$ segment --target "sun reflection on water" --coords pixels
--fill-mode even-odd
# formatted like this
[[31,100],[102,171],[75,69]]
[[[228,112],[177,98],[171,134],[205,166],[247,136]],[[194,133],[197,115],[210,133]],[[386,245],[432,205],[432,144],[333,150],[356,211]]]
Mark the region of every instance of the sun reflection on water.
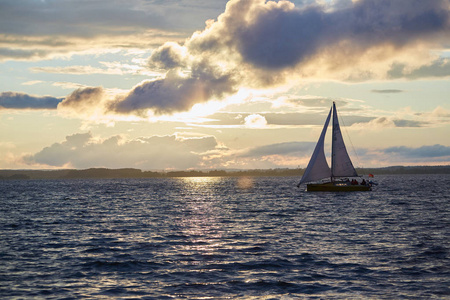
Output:
[[184,201],[184,206],[182,210],[182,217],[177,224],[187,240],[185,245],[182,246],[183,250],[189,252],[189,254],[210,255],[220,246],[220,240],[223,234],[223,230],[220,225],[221,211],[221,207],[217,202],[219,198],[218,195],[218,186],[224,180],[220,177],[188,177],[179,179],[186,185],[186,193]]
[[181,180],[186,184],[196,187],[202,187],[209,186],[215,183],[222,181],[222,177],[181,177],[180,180]]

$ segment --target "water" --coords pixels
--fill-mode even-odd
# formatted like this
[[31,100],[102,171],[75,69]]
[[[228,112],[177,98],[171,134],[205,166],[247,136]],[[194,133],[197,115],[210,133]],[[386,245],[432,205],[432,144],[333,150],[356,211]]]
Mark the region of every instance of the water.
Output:
[[0,295],[3,299],[26,298],[71,299],[292,299],[450,299],[450,202],[449,191],[450,175],[409,175],[405,176],[376,176],[380,185],[372,192],[342,193],[307,193],[295,187],[298,177],[214,178],[4,181],[0,183]]

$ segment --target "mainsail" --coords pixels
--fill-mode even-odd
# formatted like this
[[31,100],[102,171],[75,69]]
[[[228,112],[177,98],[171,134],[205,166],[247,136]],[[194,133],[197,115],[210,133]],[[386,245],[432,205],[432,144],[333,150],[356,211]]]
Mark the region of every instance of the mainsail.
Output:
[[[338,120],[336,107],[334,101],[326,120],[321,134],[315,148],[304,174],[301,179],[299,185],[306,182],[310,182],[326,178],[331,178],[331,180],[336,177],[353,177],[358,176],[347,152],[341,132]],[[326,133],[332,112],[333,112],[332,148],[332,153],[331,157],[332,165],[330,170],[324,152],[324,142]]]
[[333,101],[333,125],[332,140],[331,173],[331,177],[353,177],[358,176],[354,167],[347,152],[339,125],[336,107]]

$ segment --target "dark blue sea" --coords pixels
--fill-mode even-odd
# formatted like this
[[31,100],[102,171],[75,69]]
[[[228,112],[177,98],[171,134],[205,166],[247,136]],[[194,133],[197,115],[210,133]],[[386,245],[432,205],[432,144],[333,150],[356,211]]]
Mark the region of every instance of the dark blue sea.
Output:
[[403,175],[399,176],[377,176],[378,186],[371,192],[339,193],[308,193],[296,187],[299,177],[198,178],[90,180],[46,180],[0,181],[0,299],[321,299],[450,299],[450,175]]

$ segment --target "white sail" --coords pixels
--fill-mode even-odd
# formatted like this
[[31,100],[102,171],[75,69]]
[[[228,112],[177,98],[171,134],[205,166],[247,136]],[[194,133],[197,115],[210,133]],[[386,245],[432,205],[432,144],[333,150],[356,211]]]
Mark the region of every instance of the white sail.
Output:
[[304,174],[301,179],[299,185],[306,182],[310,182],[332,176],[331,175],[331,170],[327,163],[324,151],[324,142],[326,133],[329,123],[332,111],[331,108],[325,123],[321,134],[315,148],[310,160]]
[[331,177],[351,177],[358,176],[356,171],[351,161],[345,146],[343,138],[341,132],[338,120],[336,108],[334,101],[333,104],[333,125],[332,142],[331,173]]

